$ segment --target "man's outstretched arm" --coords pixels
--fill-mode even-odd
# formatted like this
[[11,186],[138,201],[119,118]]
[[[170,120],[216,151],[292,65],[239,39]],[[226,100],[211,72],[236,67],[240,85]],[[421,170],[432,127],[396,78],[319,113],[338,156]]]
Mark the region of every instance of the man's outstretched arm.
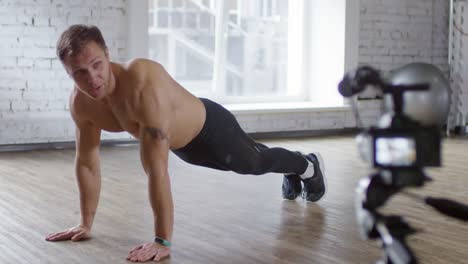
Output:
[[153,212],[155,230],[154,233],[160,243],[148,243],[140,245],[130,252],[127,258],[132,261],[143,261],[154,260],[158,261],[170,254],[170,242],[172,238],[174,219],[174,210],[169,176],[168,171],[168,159],[170,147],[170,122],[171,112],[170,102],[164,99],[163,95],[157,96],[156,91],[152,89],[147,89],[146,93],[142,93],[138,102],[139,108],[138,112],[140,129],[139,133],[140,141],[140,151],[142,164],[148,178],[149,199]]
[[81,218],[79,225],[60,232],[49,234],[45,240],[52,241],[70,240],[77,241],[90,237],[91,230],[98,204],[101,186],[100,163],[99,152],[100,138],[101,130],[88,122],[79,122],[74,118],[77,126],[76,131],[76,145],[75,172],[79,189],[80,199]]
[[[148,179],[149,200],[153,211],[154,223],[154,236],[170,243],[172,236],[174,220],[174,212],[172,196],[167,166],[168,160],[169,142],[166,134],[157,127],[150,126],[142,128],[140,139],[140,148],[142,164],[147,175]],[[165,245],[158,243],[151,242],[138,246],[130,252],[127,258],[128,260],[142,262],[150,260],[158,261],[170,254],[170,246]]]
[[142,128],[141,137],[141,157],[144,169],[148,177],[149,199],[153,210],[155,221],[155,236],[159,237],[165,240],[170,241],[172,237],[173,219],[173,203],[169,176],[168,171],[169,140],[168,135],[163,129],[151,126]]

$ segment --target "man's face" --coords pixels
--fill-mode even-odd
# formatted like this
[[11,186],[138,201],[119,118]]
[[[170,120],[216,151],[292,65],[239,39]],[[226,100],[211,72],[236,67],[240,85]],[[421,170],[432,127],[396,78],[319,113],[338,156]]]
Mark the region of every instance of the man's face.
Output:
[[102,99],[106,95],[109,88],[109,82],[111,74],[110,62],[107,49],[104,49],[93,41],[91,41],[83,47],[80,53],[66,58],[64,62],[64,66],[68,74],[71,76],[79,90],[96,100]]

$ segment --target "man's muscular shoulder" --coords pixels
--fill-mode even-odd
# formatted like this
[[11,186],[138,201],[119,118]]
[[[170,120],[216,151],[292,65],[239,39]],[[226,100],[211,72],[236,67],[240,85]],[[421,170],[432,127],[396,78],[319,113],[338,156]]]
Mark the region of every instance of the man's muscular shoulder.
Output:
[[165,72],[165,71],[162,65],[154,61],[146,59],[138,58],[130,61],[126,63],[125,68],[129,79],[137,83],[153,80]]
[[155,95],[161,96],[162,90],[159,88],[162,88],[166,82],[166,72],[162,65],[154,61],[149,60],[145,59],[134,59],[125,65],[126,76],[124,82],[131,88],[126,92],[129,92],[128,97],[140,100],[144,97]]
[[144,59],[136,59],[128,62],[126,69],[127,75],[127,83],[131,85],[130,93],[125,96],[135,112],[140,116],[145,116],[147,112],[156,113],[162,113],[166,111],[164,110],[169,104],[169,96],[167,86],[167,73],[163,67],[163,66],[156,62]]
[[72,117],[75,121],[76,122],[80,122],[85,121],[88,117],[89,113],[88,113],[87,109],[89,109],[89,100],[86,95],[85,95],[76,88],[78,87],[74,87],[70,95],[69,100],[69,106]]

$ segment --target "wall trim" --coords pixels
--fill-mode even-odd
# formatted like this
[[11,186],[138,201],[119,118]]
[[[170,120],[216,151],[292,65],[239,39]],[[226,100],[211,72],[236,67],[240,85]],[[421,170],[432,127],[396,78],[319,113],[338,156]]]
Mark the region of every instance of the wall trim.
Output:
[[[286,131],[270,132],[250,133],[246,133],[256,140],[267,139],[303,138],[307,137],[332,136],[351,136],[356,134],[359,130],[354,128],[346,128],[344,129],[309,130],[307,131]],[[0,145],[0,153],[5,152],[23,152],[30,151],[53,150],[75,149],[75,141],[64,141],[62,142],[36,143],[32,144],[18,144]],[[101,147],[118,146],[138,145],[139,141],[135,139],[129,139],[125,140],[117,139],[101,140]]]
[[[48,150],[74,149],[75,149],[75,141],[63,141],[59,142],[37,143],[12,144],[0,145],[0,152],[21,152],[25,151]],[[101,146],[109,146],[138,144],[138,140],[128,139],[109,139],[107,140],[101,140]]]

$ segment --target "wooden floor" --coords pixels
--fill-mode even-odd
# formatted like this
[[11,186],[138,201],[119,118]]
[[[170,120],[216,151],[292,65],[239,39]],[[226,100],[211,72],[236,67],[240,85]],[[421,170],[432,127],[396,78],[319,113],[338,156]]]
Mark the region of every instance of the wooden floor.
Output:
[[[305,203],[301,200],[290,202],[281,200],[281,174],[271,174],[257,176],[239,175],[192,166],[171,155],[170,169],[176,212],[172,257],[162,263],[328,263],[373,263],[382,253],[375,241],[360,241],[354,211],[354,189],[359,179],[369,173],[369,168],[358,156],[354,140],[350,137],[331,137],[287,140],[261,141],[271,146],[280,146],[293,150],[321,152],[325,158],[329,189],[327,196],[317,204]],[[79,213],[77,190],[73,173],[74,150],[37,151],[18,153],[0,153],[0,263],[128,263],[125,259],[128,250],[140,243],[151,241],[153,233],[151,212],[147,196],[146,178],[141,168],[137,146],[104,147],[101,152],[103,181],[100,205],[91,240],[77,243],[69,242],[50,243],[43,240],[46,234],[67,228],[78,223]],[[411,237],[410,243],[422,263],[468,263],[468,225],[442,216],[421,204],[404,197],[395,196],[384,211],[406,215],[409,223],[425,231]],[[468,139],[451,139],[444,142],[444,168],[427,170],[436,180],[416,193],[448,197],[468,203]]]

